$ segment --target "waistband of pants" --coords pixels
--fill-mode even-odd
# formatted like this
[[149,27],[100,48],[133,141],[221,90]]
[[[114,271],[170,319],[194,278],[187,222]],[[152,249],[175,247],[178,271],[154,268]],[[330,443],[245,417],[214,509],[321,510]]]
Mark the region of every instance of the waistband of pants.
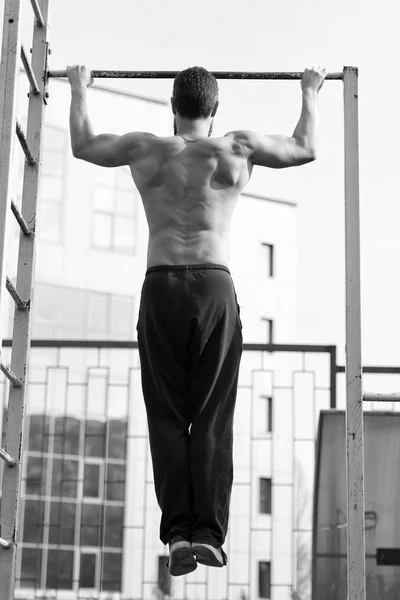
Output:
[[151,267],[146,270],[146,276],[153,272],[180,272],[195,271],[214,270],[214,269],[226,271],[231,276],[230,270],[224,265],[209,263],[205,264],[198,264],[176,265],[159,265]]

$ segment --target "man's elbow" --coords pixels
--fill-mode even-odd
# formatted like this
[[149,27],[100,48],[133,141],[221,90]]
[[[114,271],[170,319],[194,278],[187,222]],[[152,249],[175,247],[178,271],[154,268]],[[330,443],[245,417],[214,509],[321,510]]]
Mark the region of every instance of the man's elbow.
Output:
[[318,154],[316,148],[315,148],[308,150],[307,158],[307,162],[313,162],[318,159]]
[[83,145],[73,144],[71,144],[72,153],[74,157],[78,159],[83,159],[84,149]]

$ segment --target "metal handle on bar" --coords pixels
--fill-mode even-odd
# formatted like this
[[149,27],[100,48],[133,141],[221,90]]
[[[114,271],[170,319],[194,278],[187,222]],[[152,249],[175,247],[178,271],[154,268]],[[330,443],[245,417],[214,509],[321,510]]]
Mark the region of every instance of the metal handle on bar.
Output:
[[[303,76],[303,72],[239,72],[219,71],[211,73],[218,79],[239,80],[301,80]],[[179,71],[129,71],[91,70],[93,78],[113,78],[118,79],[122,78],[137,79],[174,79]],[[50,77],[56,77],[63,78],[67,77],[67,70],[51,70],[46,74]],[[343,72],[327,73],[326,80],[343,80]]]
[[29,61],[24,48],[22,44],[21,47],[21,58],[24,68],[32,89],[32,92],[36,95],[40,93],[39,87],[38,87],[36,79]]
[[38,0],[30,0],[31,2],[32,8],[36,18],[37,22],[40,27],[44,27],[45,24],[44,21],[41,10],[37,1]]
[[28,303],[23,300],[22,299],[11,281],[7,275],[6,280],[6,287],[8,291],[14,300],[19,310],[24,310],[28,307]]
[[11,547],[11,542],[7,541],[2,538],[0,538],[0,547],[4,549],[10,549]]
[[17,119],[16,124],[16,133],[23,151],[26,157],[28,164],[32,166],[36,165],[36,161],[32,153],[27,141],[24,133],[22,129],[21,125]]
[[9,454],[2,448],[0,448],[0,458],[4,460],[6,462],[9,467],[14,467],[17,462],[18,461]]
[[16,204],[15,204],[13,200],[11,202],[11,208],[14,215],[21,229],[25,235],[29,236],[32,232],[25,220]]
[[2,372],[3,372],[13,385],[15,387],[21,387],[22,383],[6,364],[0,359],[0,368]]

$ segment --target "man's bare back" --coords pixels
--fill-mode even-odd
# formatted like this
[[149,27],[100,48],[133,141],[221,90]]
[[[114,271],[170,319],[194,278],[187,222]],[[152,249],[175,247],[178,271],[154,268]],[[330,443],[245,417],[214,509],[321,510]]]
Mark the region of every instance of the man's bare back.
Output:
[[236,142],[233,133],[221,138],[204,138],[190,143],[179,136],[164,138],[145,136],[142,145],[130,167],[134,181],[142,198],[149,228],[148,267],[163,264],[188,264],[215,263],[228,266],[230,250],[230,229],[232,217],[237,201],[251,174],[252,166],[248,159],[248,150]]
[[191,119],[178,115],[172,102],[177,127],[175,136],[162,138],[148,133],[130,133],[120,136],[109,134],[94,135],[87,113],[86,88],[94,81],[86,67],[75,66],[67,68],[72,94],[70,120],[71,140],[74,156],[95,164],[108,167],[128,165],[143,202],[149,228],[147,266],[214,263],[228,266],[230,254],[230,231],[232,216],[240,194],[249,180],[254,165],[275,168],[297,166],[315,160],[316,128],[318,117],[318,93],[322,86],[326,71],[319,68],[306,69],[302,81],[303,102],[301,116],[292,136],[264,135],[250,131],[234,131],[221,138],[207,137],[216,109],[207,117]]

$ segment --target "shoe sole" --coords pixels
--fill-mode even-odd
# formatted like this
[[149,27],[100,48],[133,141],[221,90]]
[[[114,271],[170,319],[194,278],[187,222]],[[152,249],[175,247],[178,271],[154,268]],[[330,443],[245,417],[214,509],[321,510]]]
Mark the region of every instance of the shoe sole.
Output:
[[197,569],[197,564],[195,558],[194,558],[192,549],[190,548],[179,548],[172,552],[170,559],[169,566],[169,571],[172,576],[180,576],[185,575]]
[[192,544],[192,550],[196,556],[197,562],[206,566],[217,567],[222,568],[224,565],[218,557],[218,550],[207,544]]

